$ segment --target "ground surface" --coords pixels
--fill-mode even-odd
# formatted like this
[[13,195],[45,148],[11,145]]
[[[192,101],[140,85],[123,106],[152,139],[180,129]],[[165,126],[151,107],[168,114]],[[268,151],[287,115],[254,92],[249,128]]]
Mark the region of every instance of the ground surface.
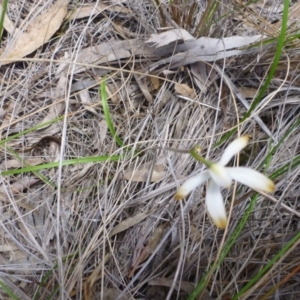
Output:
[[[289,3],[289,19],[281,54],[272,78],[268,77],[278,49],[284,6],[277,0],[249,4],[227,1],[208,4],[204,1],[55,1],[12,1],[8,3],[1,47],[1,128],[0,242],[1,299],[89,299],[186,299],[200,280],[202,299],[295,299],[300,295],[298,270],[299,260],[299,108],[300,82],[299,78],[298,4]],[[203,171],[204,167],[187,153],[176,152],[176,149],[189,149],[198,143],[204,156],[216,162],[230,141],[243,134],[251,135],[250,143],[230,165],[247,166],[265,173],[276,182],[276,190],[272,195],[258,194],[239,184],[222,190],[230,220],[226,231],[217,229],[208,216],[205,205],[206,184],[198,188],[183,202],[174,201],[175,190],[186,178]]]

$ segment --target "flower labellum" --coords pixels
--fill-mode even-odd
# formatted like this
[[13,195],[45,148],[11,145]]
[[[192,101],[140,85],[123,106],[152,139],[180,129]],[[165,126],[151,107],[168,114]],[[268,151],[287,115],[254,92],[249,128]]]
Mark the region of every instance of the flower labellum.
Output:
[[275,190],[275,185],[273,181],[261,173],[250,168],[242,167],[225,167],[233,157],[241,151],[248,144],[249,136],[245,135],[231,142],[225,150],[218,163],[213,163],[204,159],[197,153],[193,152],[193,147],[191,151],[191,155],[198,160],[204,163],[209,168],[201,174],[190,178],[179,188],[174,196],[175,200],[180,200],[186,197],[199,186],[208,181],[208,186],[206,196],[206,204],[207,210],[212,220],[217,227],[224,229],[227,224],[227,216],[221,191],[221,187],[229,188],[233,179],[255,190],[271,193]]

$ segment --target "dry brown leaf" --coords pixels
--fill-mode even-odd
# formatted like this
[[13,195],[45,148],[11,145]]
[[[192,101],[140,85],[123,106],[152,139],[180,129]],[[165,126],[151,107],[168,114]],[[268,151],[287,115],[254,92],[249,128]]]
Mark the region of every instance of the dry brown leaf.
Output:
[[243,87],[237,87],[238,91],[242,94],[244,98],[249,98],[253,99],[256,95],[258,91],[256,90],[258,89]]
[[91,107],[94,103],[92,101],[88,90],[86,89],[83,90],[79,92],[79,96],[81,101],[84,106],[85,109],[93,114],[98,117],[99,116],[95,109],[92,107]]
[[[13,42],[9,44],[9,48],[5,50],[5,51],[1,57],[4,60],[2,64],[7,64],[16,61],[21,58],[22,58],[36,50],[41,46],[45,44],[60,27],[67,12],[67,8],[68,0],[58,0],[55,4],[50,7],[44,12],[32,19],[29,24],[17,32],[13,38]],[[5,59],[9,59],[9,61],[5,61]]]
[[209,72],[211,75],[211,67],[203,62],[196,62],[190,66],[190,70],[194,80],[195,85],[199,88],[199,90],[205,93],[206,93],[207,89],[209,76],[208,77]]
[[230,92],[227,86],[225,85],[223,85],[222,88],[221,96],[221,100],[220,102],[221,108],[223,115],[223,124],[224,128],[229,129],[230,127],[230,126],[226,121],[227,114],[228,110],[228,103],[227,98],[228,100],[228,94],[230,94]]
[[[109,259],[111,255],[110,253],[105,254],[104,263],[102,262],[99,263],[97,267],[96,266],[91,274],[90,274],[85,282],[84,287],[84,299],[91,299],[92,289],[96,281],[98,281],[101,277],[102,273],[101,271],[104,265]],[[71,296],[75,296],[77,294],[77,290],[75,290],[74,293],[71,293]]]
[[[181,104],[178,101],[174,107],[174,112],[178,112],[178,114],[176,118],[177,119],[175,127],[174,135],[174,139],[180,139],[182,136],[183,132],[184,132],[187,125],[187,123],[189,120],[188,116],[188,112],[182,108]],[[175,142],[173,146],[174,146],[178,143]]]
[[151,91],[151,82],[148,77],[144,77],[137,74],[134,74],[134,79],[135,77],[136,82],[138,85],[140,90],[149,103],[153,103],[153,97]]
[[20,261],[26,260],[27,256],[26,253],[25,253],[21,250],[10,251],[10,256],[9,261],[12,262],[16,262],[20,263]]
[[[162,278],[156,278],[149,281],[148,284],[152,286],[160,286],[171,287],[173,284],[174,279]],[[175,285],[175,289],[178,290],[180,289],[188,294],[189,294],[193,291],[194,287],[194,284],[186,281],[180,281],[180,283]],[[204,290],[201,299],[211,300],[213,299],[209,294],[207,290]]]
[[3,265],[8,265],[8,259],[2,255],[0,253],[0,264]]
[[149,255],[153,253],[153,251],[154,251],[161,240],[165,231],[169,226],[169,223],[167,222],[163,224],[156,228],[152,235],[149,239],[149,241],[146,247],[144,248],[147,248],[147,252]]
[[165,46],[173,42],[185,41],[189,40],[193,40],[196,39],[185,30],[183,29],[174,29],[162,33],[160,34],[151,34],[150,38],[147,41],[147,43],[152,44],[157,48],[160,47]]
[[[86,70],[92,67],[87,64],[96,64],[94,65],[106,64],[110,62],[132,57],[134,55],[141,55],[145,57],[154,57],[153,49],[145,45],[144,41],[136,39],[132,39],[130,40],[123,40],[125,41],[113,40],[109,41],[96,46],[86,48],[81,50],[81,51],[77,57],[76,62],[81,64],[85,64],[84,67],[79,65],[75,66],[73,70],[75,74]],[[59,68],[56,75],[60,74],[65,69]]]
[[[92,287],[95,283],[98,278],[99,280],[99,277],[98,277],[102,269],[103,264],[101,261],[96,268],[93,271],[87,279],[86,282],[88,284]],[[104,265],[107,262],[111,255],[108,252],[105,256],[104,261]]]
[[[180,51],[194,50],[190,52],[197,54],[199,56],[213,56],[219,52],[227,51],[228,50],[247,46],[250,44],[261,41],[265,36],[261,35],[257,35],[249,37],[239,36],[234,36],[226,37],[221,39],[217,38],[202,37],[198,39],[194,38],[188,34],[189,38],[181,38],[187,34],[181,33],[185,30],[180,30],[180,33],[174,33],[175,30],[172,30],[159,34],[152,35],[146,42],[148,44],[154,44],[154,48],[159,48],[163,46],[167,46],[171,43],[176,41],[178,44],[175,49],[173,48],[165,47],[171,53],[176,53]],[[169,36],[169,34],[173,38],[165,38]],[[183,39],[185,42],[181,43]]]
[[101,144],[103,143],[106,137],[108,129],[107,122],[105,120],[101,120],[99,124],[98,122],[98,126],[100,127],[100,132],[99,134],[100,138],[99,140]]
[[158,89],[160,85],[160,79],[157,77],[150,76],[150,80],[152,85],[155,90],[159,90]]
[[[79,54],[77,58],[77,63],[90,64],[99,64],[122,59],[130,57],[132,54],[128,48],[127,41],[111,41],[109,42],[103,43],[98,46],[95,46],[83,49]],[[74,71],[76,73],[86,70],[87,67],[75,66]],[[127,46],[126,48],[125,43]]]
[[132,267],[130,273],[128,274],[128,278],[132,277],[135,271],[142,262],[144,261],[152,254],[163,237],[165,230],[169,227],[169,223],[165,223],[156,228],[152,235],[149,239],[148,244],[144,247],[139,256],[132,264]]
[[192,240],[201,240],[202,234],[202,232],[197,228],[193,225],[191,225],[190,228],[190,234],[189,238]]
[[266,36],[258,35],[249,37],[237,36],[233,36],[220,39],[216,38],[204,37],[197,39],[192,39],[188,40],[183,43],[180,39],[175,43],[168,44],[167,41],[163,41],[163,33],[154,38],[150,38],[146,43],[152,43],[157,41],[153,48],[154,54],[160,57],[165,56],[169,56],[148,66],[144,71],[151,72],[162,65],[169,64],[168,68],[170,69],[177,68],[200,61],[214,61],[237,55],[241,55],[245,53],[245,51],[239,49],[253,43],[261,41]]
[[9,252],[14,251],[19,249],[19,248],[16,244],[7,242],[5,244],[1,245],[0,246],[0,252]]
[[74,10],[67,18],[68,20],[72,20],[79,19],[92,16],[100,13],[106,10],[109,12],[121,13],[130,14],[131,12],[129,9],[116,4],[114,5],[107,5],[103,3],[99,3],[96,7],[95,4],[83,5]]
[[74,182],[85,176],[86,176],[87,172],[89,172],[90,168],[95,165],[93,164],[95,163],[91,162],[89,163],[81,164],[77,164],[70,168],[70,172],[73,173],[74,173],[74,177],[72,177],[71,181]]
[[[171,287],[173,283],[174,279],[162,278],[156,278],[149,281],[148,284],[152,286],[154,285],[159,286]],[[175,288],[176,290],[180,289],[184,291],[188,294],[189,294],[193,291],[194,287],[193,283],[182,281],[180,281],[180,286],[176,285],[175,284]],[[206,297],[205,299],[207,299]]]
[[[150,170],[151,172],[152,162],[148,162],[139,166],[137,169],[132,170],[128,170],[124,173],[123,178],[134,182],[145,182],[148,178]],[[157,163],[154,165],[153,170],[151,177],[151,182],[156,182],[162,179],[166,174],[163,159],[159,159]]]
[[111,237],[121,232],[126,230],[131,227],[137,224],[146,218],[150,214],[142,213],[138,213],[138,214],[121,222],[116,226],[113,228],[109,235],[109,237]]
[[106,91],[108,98],[114,104],[119,104],[121,100],[119,93],[121,93],[122,87],[119,83],[115,82],[110,83],[106,84]]
[[195,89],[193,89],[186,84],[182,83],[181,84],[177,83],[175,83],[175,91],[180,94],[186,97],[193,98],[191,99],[195,98],[196,94],[194,90]]

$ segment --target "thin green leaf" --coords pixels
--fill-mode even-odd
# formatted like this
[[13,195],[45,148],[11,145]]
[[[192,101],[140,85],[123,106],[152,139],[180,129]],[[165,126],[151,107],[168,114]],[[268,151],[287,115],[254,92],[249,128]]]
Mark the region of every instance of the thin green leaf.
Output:
[[219,267],[225,258],[240,235],[240,234],[247,222],[249,218],[256,203],[259,194],[255,194],[252,199],[242,218],[224,246],[222,250],[218,261],[212,266],[210,268],[206,273],[201,279],[194,290],[193,290],[191,294],[189,295],[188,300],[194,300],[205,288],[207,284],[211,274]]
[[208,7],[207,7],[203,16],[200,21],[195,30],[195,34],[196,34],[198,38],[203,35],[204,32],[208,30],[211,26],[213,22],[211,21],[217,10],[219,6],[219,1],[211,1],[209,2],[208,3]]
[[10,299],[16,300],[20,300],[15,294],[4,282],[0,280],[0,285],[3,290],[12,298]]
[[[40,298],[40,294],[41,288],[42,287],[48,283],[49,281],[50,276],[53,275],[53,270],[55,270],[58,268],[58,264],[56,263],[52,269],[46,272],[36,290],[33,297],[33,300],[36,300]],[[62,258],[64,263],[70,258],[72,258],[73,259],[78,257],[79,252],[77,251],[73,254],[69,254]],[[54,295],[58,292],[59,288],[59,285],[56,285],[54,288],[52,293],[51,294],[48,298],[49,300],[52,299],[53,299]],[[70,269],[73,270],[73,269],[74,268]]]
[[[201,279],[191,294],[189,295],[188,300],[194,299],[203,291],[207,284],[211,273],[215,271],[220,265],[223,261],[240,235],[240,234],[249,218],[255,206],[259,194],[255,194],[252,198],[249,205],[237,226],[225,244],[220,255],[218,262],[210,268],[207,272]],[[298,155],[290,162],[284,165],[279,169],[278,169],[269,176],[273,180],[286,173],[290,169],[300,165],[300,155]],[[264,161],[266,162],[269,158],[267,157]],[[285,136],[284,139],[285,139],[289,136]],[[286,250],[287,251],[289,247],[287,247]],[[277,257],[276,255],[274,259]]]
[[110,114],[109,107],[107,102],[106,87],[106,82],[104,78],[101,83],[100,91],[102,104],[105,117],[107,125],[111,134],[116,142],[120,147],[123,147],[123,142],[116,133]]
[[[62,166],[71,165],[82,163],[95,162],[120,161],[118,160],[122,159],[122,157],[117,155],[112,155],[114,156],[96,156],[80,158],[62,161]],[[44,169],[54,168],[59,166],[61,162],[54,162],[50,163],[27,167],[21,169],[17,169],[5,171],[2,171],[0,174],[3,176],[19,174],[27,172],[32,172]]]
[[300,239],[300,232],[297,233],[279,252],[253,277],[252,278],[244,287],[240,289],[239,293],[235,295],[232,299],[232,300],[236,300],[237,299],[241,296],[250,288],[256,283],[257,283],[262,276],[282,257],[290,248],[295,243]]
[[[300,123],[300,118],[298,118],[296,122],[291,126],[283,136],[282,138],[275,147],[274,146],[268,154],[266,158],[267,159],[272,157],[272,156],[279,148],[285,140],[294,130],[298,130],[298,126]],[[259,169],[263,166],[265,162],[264,161],[258,166],[258,170]]]
[[[250,203],[243,216],[235,229],[224,246],[222,250],[219,258],[217,262],[212,266],[209,269],[205,274],[200,280],[196,287],[189,296],[187,300],[192,300],[196,298],[204,289],[207,285],[211,274],[218,268],[225,258],[236,241],[249,218],[255,205],[257,200],[258,194],[255,194],[252,198]],[[284,44],[288,18],[289,0],[284,0],[284,8],[282,24],[281,31],[278,43],[277,51],[267,79],[259,94],[250,107],[248,111],[245,115],[243,119],[244,120],[249,117],[251,113],[259,103],[262,97],[266,91],[273,77],[281,55]],[[270,178],[274,179],[281,174],[282,174],[292,167],[299,165],[300,161],[300,156],[296,156],[293,160],[293,162],[287,164],[274,172],[270,177]],[[229,138],[236,130],[236,128],[224,136],[219,142],[215,144],[215,148],[216,147],[221,144]],[[278,145],[269,152],[269,156],[265,157],[264,163],[268,162],[272,154],[278,149],[279,145]],[[281,140],[281,143],[290,135],[294,128],[298,125],[299,119],[296,123]]]
[[3,28],[5,16],[7,9],[8,0],[4,0],[3,3],[2,7],[2,11],[0,19],[0,44],[1,44],[3,32]]
[[[10,148],[6,148],[6,152],[10,153],[13,156],[20,162],[22,162],[25,166],[26,167],[30,168],[31,166],[27,164],[25,159],[25,162],[20,155],[11,149]],[[56,184],[55,184],[49,180],[48,179],[47,177],[43,175],[36,171],[33,171],[33,173],[45,183],[53,187],[56,187]]]
[[[271,81],[272,80],[280,60],[285,41],[286,35],[288,17],[289,1],[290,0],[284,0],[284,9],[283,13],[281,31],[278,40],[278,44],[276,50],[275,56],[268,75],[266,81],[260,90],[259,93],[252,103],[249,109],[242,119],[241,122],[245,121],[251,114],[260,102],[262,98],[267,90]],[[236,132],[237,128],[235,128],[230,131],[213,146],[216,147],[222,144],[227,140]]]
[[[216,270],[224,260],[239,236],[250,216],[255,206],[258,196],[257,192],[252,198],[249,205],[237,226],[225,244],[220,255],[218,262],[210,268],[207,272],[201,279],[191,294],[189,295],[188,300],[194,299],[203,291],[207,284],[210,277],[210,274]],[[300,155],[298,155],[290,162],[284,165],[280,168],[273,172],[269,177],[273,180],[286,173],[290,169],[300,165]],[[281,142],[285,140],[289,136],[285,136]],[[268,161],[269,157],[267,156],[264,162]],[[292,131],[289,132],[292,133]]]
[[26,134],[34,131],[45,126],[50,125],[58,121],[63,119],[65,117],[63,116],[56,118],[50,121],[37,125],[30,128],[21,132],[8,137],[8,138],[1,140],[0,141],[0,146],[3,145],[8,142],[22,136],[26,135]]

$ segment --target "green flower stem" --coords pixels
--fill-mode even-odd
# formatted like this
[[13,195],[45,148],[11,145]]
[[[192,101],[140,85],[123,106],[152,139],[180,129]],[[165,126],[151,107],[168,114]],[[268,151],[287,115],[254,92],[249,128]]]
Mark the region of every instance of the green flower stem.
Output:
[[153,147],[146,149],[143,151],[148,150],[155,150],[170,151],[178,153],[187,154],[191,153],[190,152],[190,150],[184,149],[180,149],[168,147]]
[[213,164],[213,163],[207,160],[200,155],[199,154],[198,152],[202,149],[201,148],[199,145],[196,145],[189,151],[192,157],[198,161],[199,161],[204,164],[210,169]]

